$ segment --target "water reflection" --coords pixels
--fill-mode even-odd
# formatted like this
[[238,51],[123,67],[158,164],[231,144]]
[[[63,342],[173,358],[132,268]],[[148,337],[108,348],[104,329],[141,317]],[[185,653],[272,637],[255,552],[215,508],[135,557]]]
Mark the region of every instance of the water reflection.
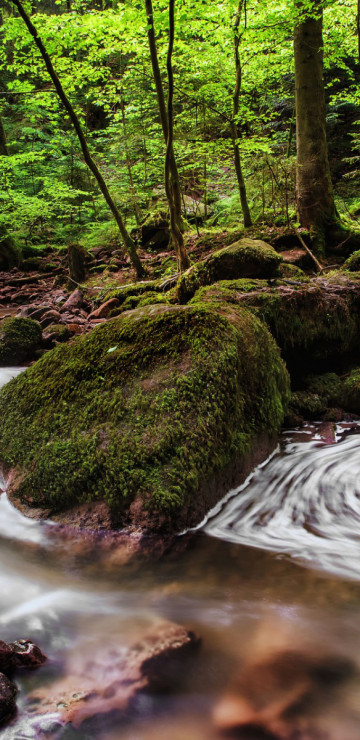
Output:
[[[163,559],[150,562],[130,571],[111,562],[106,568],[99,540],[94,543],[90,561],[60,557],[62,535],[47,537],[43,525],[30,522],[13,510],[5,496],[0,497],[0,638],[10,641],[20,636],[38,642],[50,661],[36,673],[20,676],[19,714],[12,724],[1,732],[2,740],[119,740],[221,740],[228,725],[242,740],[262,740],[266,737],[281,740],[358,740],[360,723],[359,688],[360,644],[360,576],[358,527],[360,514],[358,484],[360,435],[342,438],[343,428],[336,429],[337,444],[326,444],[319,438],[300,442],[297,435],[286,435],[280,449],[201,531],[194,533],[185,548],[179,545]],[[117,713],[96,718],[80,728],[60,725],[57,713],[33,716],[29,696],[36,690],[50,690],[54,683],[82,670],[90,658],[132,645],[146,630],[159,624],[166,619],[186,626],[202,637],[202,649],[178,692],[166,694],[145,694],[139,697],[133,715],[125,720]],[[291,556],[300,557],[313,567],[304,570]],[[71,539],[64,539],[63,550],[71,552]],[[243,726],[247,716],[251,726]]]

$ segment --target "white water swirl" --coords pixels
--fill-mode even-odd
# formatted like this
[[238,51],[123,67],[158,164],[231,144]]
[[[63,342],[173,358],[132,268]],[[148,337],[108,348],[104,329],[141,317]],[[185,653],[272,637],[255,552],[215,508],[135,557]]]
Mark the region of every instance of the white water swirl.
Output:
[[321,444],[315,441],[298,443],[286,442],[283,450],[279,451],[264,465],[259,467],[251,478],[228,497],[219,513],[215,510],[205,524],[204,530],[215,537],[239,544],[247,545],[286,554],[300,559],[304,562],[341,576],[360,579],[360,435],[354,435],[335,444]]

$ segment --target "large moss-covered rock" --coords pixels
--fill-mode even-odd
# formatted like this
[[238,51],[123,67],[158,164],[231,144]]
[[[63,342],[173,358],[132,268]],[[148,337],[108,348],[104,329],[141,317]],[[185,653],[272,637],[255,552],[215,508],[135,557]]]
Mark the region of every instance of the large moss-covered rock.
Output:
[[282,261],[282,257],[268,244],[262,241],[243,238],[231,245],[211,254],[207,258],[190,268],[180,277],[177,287],[177,297],[180,303],[186,303],[201,286],[211,285],[217,281],[240,278],[269,278],[273,277]]
[[348,277],[338,273],[326,278],[314,278],[308,282],[289,285],[287,281],[278,280],[271,287],[263,281],[254,281],[254,287],[249,290],[249,280],[226,281],[198,290],[191,302],[193,306],[198,302],[214,302],[231,304],[236,309],[246,307],[252,310],[260,319],[266,323],[281,349],[284,357],[289,364],[292,373],[314,370],[314,365],[342,357],[358,351],[360,338],[360,281],[357,276]]
[[40,325],[35,321],[25,318],[6,318],[0,324],[0,365],[19,365],[33,358],[35,352],[39,347],[41,342],[42,334]]
[[225,470],[241,468],[260,435],[274,436],[281,425],[289,393],[287,372],[274,341],[265,326],[246,309],[235,312],[225,306],[220,310],[213,306],[164,306],[158,305],[127,312],[79,338],[71,345],[60,345],[0,391],[0,449],[3,462],[17,472],[12,477],[11,492],[25,502],[48,508],[54,513],[84,502],[106,500],[110,506],[114,523],[121,525],[129,521],[148,522],[149,527],[179,529],[199,521],[208,509],[224,492],[219,482]]

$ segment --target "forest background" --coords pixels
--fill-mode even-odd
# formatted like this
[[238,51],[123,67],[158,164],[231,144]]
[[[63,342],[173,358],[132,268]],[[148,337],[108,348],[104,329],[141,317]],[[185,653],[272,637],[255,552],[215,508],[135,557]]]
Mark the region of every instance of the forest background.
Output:
[[[287,226],[297,223],[295,196],[296,145],[293,46],[294,28],[307,3],[261,1],[240,4],[233,0],[222,2],[178,0],[175,5],[174,90],[174,147],[180,180],[184,218],[198,229],[238,229],[243,220],[234,160],[234,122],[252,222]],[[165,142],[161,127],[147,35],[147,18],[142,1],[108,2],[104,0],[35,0],[24,4],[44,43],[63,86],[78,115],[90,149],[129,228],[167,211],[164,183]],[[0,47],[0,225],[25,245],[41,248],[48,244],[62,246],[79,239],[86,248],[118,242],[117,227],[92,175],[85,164],[76,133],[57,96],[39,52],[12,2],[7,2],[1,10]],[[329,157],[337,208],[343,223],[356,230],[360,206],[359,184],[360,176],[359,15],[356,1],[344,0],[324,3],[324,59]],[[168,51],[169,3],[156,0],[153,4],[158,54],[164,89],[167,93],[166,55]],[[237,41],[240,63],[239,110],[234,112],[235,69],[234,45]]]

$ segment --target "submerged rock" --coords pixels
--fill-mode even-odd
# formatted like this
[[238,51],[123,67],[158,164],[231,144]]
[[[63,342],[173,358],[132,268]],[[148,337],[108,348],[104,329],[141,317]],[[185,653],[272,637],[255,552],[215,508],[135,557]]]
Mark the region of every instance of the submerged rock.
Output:
[[0,431],[0,447],[3,461],[13,472],[8,491],[13,498],[55,514],[91,501],[106,501],[110,509],[113,525],[123,527],[130,524],[154,531],[180,531],[197,523],[220,497],[250,471],[256,449],[257,461],[267,455],[282,421],[289,392],[288,375],[275,343],[266,327],[247,310],[233,311],[227,306],[158,306],[135,309],[99,326],[86,336],[78,338],[72,345],[59,345],[0,391],[0,411],[3,422]]
[[14,317],[5,319],[0,325],[0,365],[19,365],[33,358],[36,351],[40,346],[42,337],[41,327],[37,322],[31,319]]
[[9,644],[0,640],[0,726],[12,717],[16,709],[16,698],[18,690],[16,685],[10,678],[18,668],[35,669],[44,664],[46,658],[38,647],[29,640],[23,640],[21,639]]
[[243,238],[233,244],[209,255],[208,257],[187,270],[178,281],[176,293],[180,303],[186,303],[194,294],[199,287],[209,285],[221,280],[230,280],[240,278],[270,278],[275,276],[278,268],[282,261],[282,257],[268,244],[260,240],[255,240]]
[[100,648],[92,648],[91,654],[73,651],[64,670],[66,676],[55,683],[36,690],[30,697],[30,711],[37,715],[51,714],[56,715],[62,723],[71,722],[75,727],[79,727],[87,720],[115,712],[125,719],[133,713],[137,697],[145,691],[168,691],[181,683],[189,667],[188,662],[199,646],[199,640],[193,633],[178,625],[168,622],[162,622],[151,630],[138,642],[129,647],[110,645],[104,640]]

